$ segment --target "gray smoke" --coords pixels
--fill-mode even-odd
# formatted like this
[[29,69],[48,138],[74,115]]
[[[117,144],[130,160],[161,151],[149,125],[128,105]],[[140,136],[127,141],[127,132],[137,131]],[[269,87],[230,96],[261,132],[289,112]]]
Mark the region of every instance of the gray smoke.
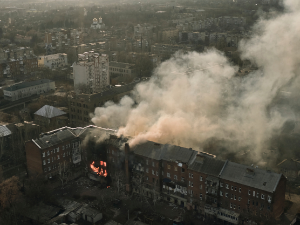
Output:
[[96,108],[92,120],[97,125],[103,127],[118,128],[119,135],[133,136],[131,144],[135,144],[146,140],[150,140],[162,143],[168,143],[196,149],[200,149],[207,140],[213,139],[222,140],[230,144],[229,148],[235,151],[245,147],[253,152],[253,157],[260,157],[262,152],[269,146],[271,137],[280,133],[281,128],[286,121],[294,118],[294,113],[288,106],[283,109],[272,104],[282,89],[299,83],[300,43],[300,3],[296,0],[286,0],[285,5],[285,12],[281,14],[276,14],[273,18],[260,20],[253,28],[254,37],[241,41],[239,49],[243,58],[248,60],[259,69],[242,78],[235,76],[238,68],[232,65],[222,53],[216,50],[211,50],[201,54],[194,52],[183,54],[177,53],[169,60],[161,64],[155,71],[151,79],[136,86],[132,97],[125,96],[117,105],[109,101],[102,107]]

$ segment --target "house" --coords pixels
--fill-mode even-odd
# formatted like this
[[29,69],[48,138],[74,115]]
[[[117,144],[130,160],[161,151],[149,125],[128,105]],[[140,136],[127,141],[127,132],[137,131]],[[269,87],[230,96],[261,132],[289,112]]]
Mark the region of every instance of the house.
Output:
[[96,223],[97,222],[103,218],[102,213],[101,214],[98,210],[88,207],[87,207],[82,210],[82,219],[83,219],[92,223]]
[[292,181],[298,178],[300,174],[300,160],[294,159],[285,159],[277,165],[279,171],[286,176],[288,180],[292,180]]
[[39,125],[47,130],[52,129],[58,128],[59,127],[66,126],[68,122],[68,117],[66,117],[67,114],[63,111],[59,109],[52,106],[46,105],[44,106],[34,113],[34,119],[35,123],[39,124]]

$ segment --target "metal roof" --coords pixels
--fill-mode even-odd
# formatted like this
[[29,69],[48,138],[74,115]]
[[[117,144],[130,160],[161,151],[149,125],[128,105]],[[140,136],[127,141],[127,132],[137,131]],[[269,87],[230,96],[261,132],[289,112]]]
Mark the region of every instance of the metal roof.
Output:
[[2,137],[7,136],[12,134],[12,132],[4,125],[2,126],[0,126],[0,137]]
[[157,160],[176,161],[186,163],[188,164],[192,162],[196,156],[197,155],[197,151],[190,149],[178,146],[166,144],[159,144],[154,142],[148,141],[146,142],[133,147],[133,149],[132,149],[135,154]]
[[56,108],[52,106],[46,105],[44,106],[34,113],[35,114],[43,117],[50,118],[56,117],[59,116],[66,114],[66,113],[57,108]]
[[14,91],[25,88],[38,85],[46,83],[55,82],[48,79],[42,79],[40,80],[33,81],[27,82],[23,82],[14,84],[5,88],[4,89],[4,90],[9,91]]
[[224,168],[222,173],[220,177],[222,179],[234,182],[265,191],[270,192],[272,192],[271,193],[275,191],[279,181],[281,178],[282,174],[278,174],[271,171],[259,169],[260,168],[253,168],[253,167],[240,164],[228,161]]
[[208,156],[204,156],[198,155],[195,160],[189,167],[190,170],[192,170],[206,174],[214,176],[219,176],[220,172],[221,172],[223,167],[224,167],[225,161],[221,160]]

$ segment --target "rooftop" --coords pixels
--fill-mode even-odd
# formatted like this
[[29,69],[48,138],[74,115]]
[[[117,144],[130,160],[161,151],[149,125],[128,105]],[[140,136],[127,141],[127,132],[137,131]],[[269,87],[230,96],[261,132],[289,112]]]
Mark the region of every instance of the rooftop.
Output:
[[191,149],[173,145],[165,144],[159,144],[154,142],[148,141],[147,142],[134,146],[132,150],[135,154],[150,158],[152,159],[159,160],[176,161],[189,164],[193,161],[197,154],[197,151]]
[[232,162],[228,161],[227,162],[220,176],[222,179],[238,183],[247,186],[259,189],[264,191],[271,192],[271,193],[275,191],[280,179],[281,179],[282,174],[278,174],[268,170],[264,170]]
[[110,63],[109,61],[109,66],[112,67],[127,68],[129,68],[135,66],[134,64],[125,63],[121,62],[111,61]]
[[46,105],[44,106],[34,113],[36,115],[43,116],[41,117],[51,118],[63,115],[67,114],[66,113],[62,111],[57,108],[56,108],[52,106]]
[[34,81],[27,82],[23,82],[14,84],[7,87],[2,90],[9,91],[14,91],[19,90],[25,88],[34,86],[47,83],[54,82],[54,81],[47,79],[43,79]]

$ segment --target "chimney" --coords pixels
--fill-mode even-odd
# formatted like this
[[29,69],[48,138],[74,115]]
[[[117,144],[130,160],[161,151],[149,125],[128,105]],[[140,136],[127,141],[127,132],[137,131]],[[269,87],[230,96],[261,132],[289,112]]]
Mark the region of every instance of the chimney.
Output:
[[130,150],[129,145],[127,142],[125,145],[125,174],[126,182],[125,187],[126,185],[126,190],[129,194],[130,190],[130,186],[129,171],[129,154]]

